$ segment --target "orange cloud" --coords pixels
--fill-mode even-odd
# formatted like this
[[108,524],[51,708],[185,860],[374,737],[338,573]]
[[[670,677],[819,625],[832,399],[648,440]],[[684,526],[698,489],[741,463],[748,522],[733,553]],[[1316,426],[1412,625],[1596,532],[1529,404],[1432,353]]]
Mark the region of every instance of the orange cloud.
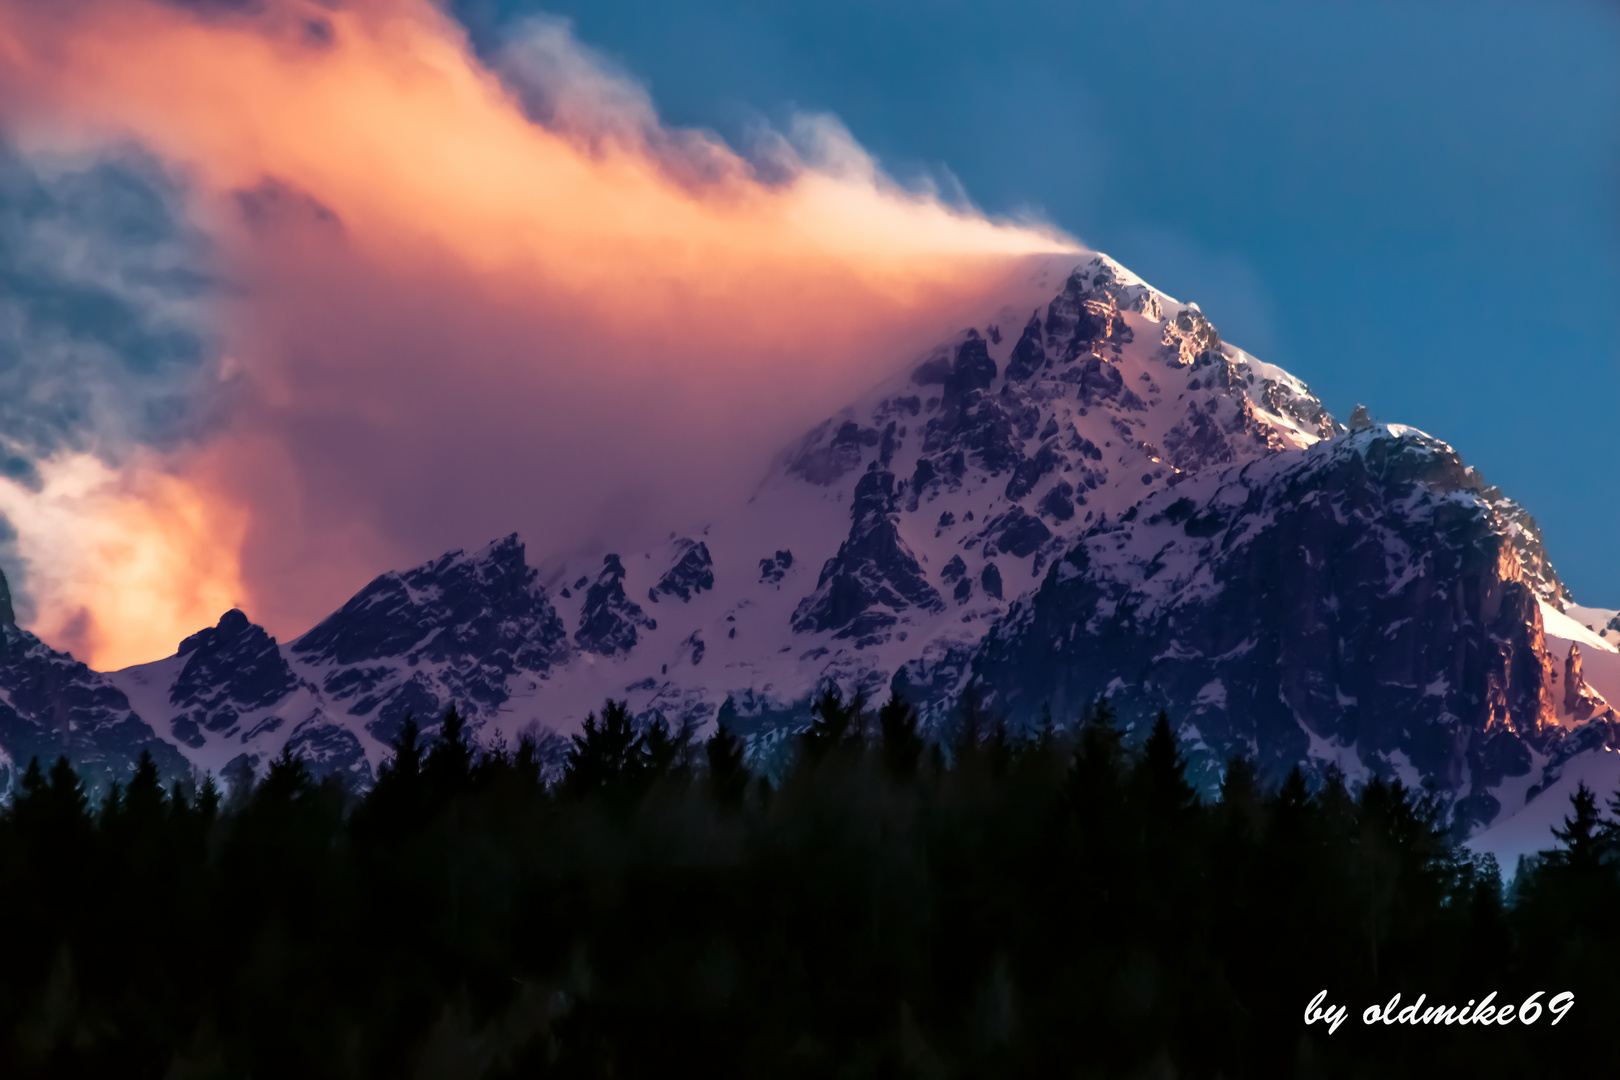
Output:
[[[764,183],[752,165],[710,136],[660,129],[640,89],[603,70],[553,23],[537,23],[504,54],[505,83],[475,58],[458,26],[425,0],[376,0],[338,10],[287,0],[256,16],[198,16],[163,4],[85,1],[50,7],[0,0],[0,124],[25,147],[135,140],[187,172],[197,220],[216,240],[231,287],[224,298],[231,423],[169,459],[139,458],[166,479],[152,514],[180,513],[182,524],[163,530],[121,498],[80,510],[131,529],[130,545],[170,545],[151,565],[187,565],[197,558],[196,514],[245,523],[213,538],[214,584],[151,581],[149,602],[170,611],[148,631],[110,629],[126,612],[106,595],[107,558],[59,554],[50,573],[28,560],[42,628],[63,624],[60,612],[88,608],[98,632],[86,642],[97,664],[165,655],[176,641],[171,625],[217,618],[201,609],[237,589],[274,633],[297,633],[384,567],[521,528],[536,553],[688,522],[723,505],[757,479],[773,451],[946,330],[1008,280],[1021,256],[1077,247],[1052,229],[996,221],[892,184],[832,121],[805,120],[815,160],[784,150],[775,165],[788,179]],[[519,92],[528,76],[552,96],[544,125],[531,119]]]
[[245,600],[238,556],[247,523],[243,513],[226,503],[206,498],[190,484],[145,463],[116,473],[89,455],[67,455],[44,465],[42,493],[35,493],[8,480],[0,482],[0,509],[18,530],[20,554],[29,568],[30,590],[50,602],[38,611],[33,628],[48,640],[107,670],[170,654],[181,639]]

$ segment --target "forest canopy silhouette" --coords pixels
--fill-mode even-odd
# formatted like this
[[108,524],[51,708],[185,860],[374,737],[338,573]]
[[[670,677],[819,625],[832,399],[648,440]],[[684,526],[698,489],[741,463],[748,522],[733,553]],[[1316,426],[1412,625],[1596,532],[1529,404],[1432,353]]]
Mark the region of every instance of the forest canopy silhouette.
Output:
[[[284,751],[262,780],[221,793],[210,779],[166,791],[150,758],[94,801],[67,760],[29,766],[0,818],[0,919],[12,932],[0,979],[0,1071],[8,1076],[639,1077],[701,1070],[703,1076],[1227,1076],[1584,1075],[1620,1065],[1620,1048],[1600,1035],[1617,1002],[1620,828],[1584,787],[1545,856],[1522,864],[1507,892],[1492,856],[1474,857],[1448,836],[1435,800],[1378,777],[1353,788],[1335,771],[1313,786],[1298,767],[1273,789],[1241,758],[1227,766],[1218,799],[1197,796],[1166,715],[1136,739],[1101,701],[1075,721],[1012,733],[969,696],[937,740],[898,695],[880,706],[828,687],[780,776],[755,775],[740,735],[721,722],[706,740],[610,701],[573,738],[561,774],[550,777],[533,740],[481,751],[454,708],[426,732],[408,722],[369,792],[354,793]],[[1366,1026],[1361,1010],[1393,998],[1460,1005],[1494,992],[1514,1003],[1537,991],[1575,993],[1575,1007],[1560,1024]],[[1307,1003],[1320,991],[1350,1013],[1338,1031],[1302,1022]]]

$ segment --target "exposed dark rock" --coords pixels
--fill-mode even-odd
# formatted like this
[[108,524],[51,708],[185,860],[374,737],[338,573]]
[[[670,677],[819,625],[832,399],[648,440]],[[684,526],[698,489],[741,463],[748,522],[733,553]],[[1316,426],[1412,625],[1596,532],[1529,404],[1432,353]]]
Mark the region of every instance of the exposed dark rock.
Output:
[[1588,721],[1601,710],[1613,715],[1600,696],[1589,687],[1584,678],[1580,646],[1572,641],[1563,666],[1562,711],[1578,722]]
[[[1351,746],[1367,769],[1387,776],[1401,759],[1461,798],[1529,769],[1523,741],[1549,748],[1554,739],[1551,659],[1546,652],[1534,587],[1518,564],[1506,522],[1449,448],[1424,436],[1375,429],[1195,480],[1192,488],[1151,495],[1128,521],[1098,524],[1050,570],[1033,598],[1018,602],[987,638],[974,668],[1008,716],[1031,722],[1044,702],[1064,716],[1106,691],[1127,719],[1146,720],[1163,707],[1192,726],[1204,765],[1216,766],[1232,753],[1254,754],[1273,782],[1317,745]],[[1476,798],[1458,812],[1482,815],[1489,801]]]
[[1027,557],[1051,537],[1051,532],[1039,518],[1029,514],[1016,505],[1004,513],[992,519],[980,534],[985,540],[984,552],[987,558],[1001,551],[1019,558]]
[[514,534],[473,555],[456,550],[409,572],[382,574],[335,613],[291,644],[292,651],[307,660],[330,660],[343,665],[394,657],[444,662],[475,654],[530,670],[544,670],[566,656],[565,632],[533,570],[526,565],[522,541]]
[[604,567],[588,590],[580,613],[580,624],[574,635],[575,644],[582,650],[604,656],[613,656],[628,653],[638,641],[638,628],[656,629],[656,622],[646,617],[642,608],[628,599],[623,586],[625,570],[618,555],[610,554],[604,557]]
[[1040,513],[1060,522],[1069,520],[1074,516],[1076,491],[1068,481],[1061,481],[1052,487],[1040,501],[1037,508]]
[[954,555],[940,571],[941,580],[947,584],[961,580],[966,574],[966,565],[960,555]]
[[1488,487],[1483,494],[1497,512],[1510,526],[1509,534],[1521,565],[1540,596],[1549,603],[1560,610],[1573,601],[1572,596],[1557,574],[1547,554],[1540,529],[1533,517],[1516,502],[1504,496],[1498,488]]
[[1106,359],[1093,355],[1087,355],[1078,360],[1074,367],[1065,372],[1064,379],[1076,382],[1078,401],[1091,408],[1111,403],[1128,410],[1140,411],[1146,408],[1145,403],[1131,390],[1124,386],[1123,378],[1117,366]]
[[1303,428],[1322,438],[1329,438],[1344,429],[1333,420],[1319,400],[1310,396],[1293,393],[1275,380],[1267,379],[1262,382],[1261,401],[1270,412],[1293,419]]
[[1221,342],[1216,330],[1196,307],[1190,306],[1163,323],[1161,354],[1172,367],[1191,367],[1203,356],[1221,351]]
[[995,599],[999,600],[1003,598],[1002,585],[1002,580],[999,570],[994,562],[986,562],[981,574],[981,585],[985,593]]
[[1116,297],[1107,288],[1095,290],[1091,287],[1096,266],[1077,269],[1066,281],[1063,292],[1049,304],[1045,325],[1047,350],[1058,354],[1062,362],[1068,363],[1102,343],[1130,341],[1131,334],[1121,315]]
[[170,721],[171,732],[176,740],[194,749],[200,748],[205,745],[207,741],[196,722],[182,715],[174,718]]
[[[103,675],[95,672],[66,653],[57,652],[26,631],[12,625],[0,625],[0,747],[18,771],[36,756],[46,768],[64,753],[92,790],[99,790],[112,780],[128,780],[143,750],[149,751],[166,780],[190,777],[190,765],[174,746],[160,738],[150,725],[132,711],[128,698]],[[0,787],[16,779],[16,773],[0,777]]]
[[1237,456],[1221,419],[1218,406],[1213,402],[1206,407],[1193,400],[1188,406],[1185,418],[1166,434],[1164,444],[1171,464],[1187,473],[1233,462]]
[[773,557],[760,559],[760,583],[779,583],[783,578],[787,570],[792,566],[793,558],[791,551],[787,550],[778,550]]
[[362,789],[369,787],[373,781],[373,773],[358,738],[351,731],[316,714],[297,725],[288,738],[287,747],[295,757],[302,757],[315,777],[338,776],[351,788]]
[[1012,382],[1025,381],[1046,367],[1047,359],[1042,340],[1042,326],[1037,312],[1033,313],[1020,338],[1013,349],[1006,368],[1006,378]]
[[881,435],[876,428],[863,428],[852,420],[842,422],[835,427],[833,421],[825,422],[806,437],[800,451],[789,463],[787,471],[801,476],[810,483],[825,486],[833,483],[862,464],[865,448],[877,446]]
[[912,382],[920,386],[937,385],[946,383],[952,373],[952,365],[949,350],[942,346],[915,368],[911,376]]
[[677,597],[684,602],[688,602],[693,594],[714,588],[713,563],[705,543],[683,538],[677,542],[677,556],[673,565],[663,576],[651,592],[655,603],[658,594]]
[[297,680],[275,641],[260,627],[251,623],[241,611],[232,608],[213,626],[184,639],[177,654],[189,657],[168,695],[171,704],[182,710],[191,722],[208,731],[222,731],[232,727],[240,713],[272,705],[296,689]]
[[[568,656],[567,634],[534,570],[525,563],[523,543],[513,534],[476,553],[452,552],[408,572],[383,574],[315,628],[292,643],[289,649],[305,663],[326,668],[321,687],[333,702],[346,704],[349,714],[368,718],[366,729],[385,742],[395,734],[408,711],[425,726],[453,702],[471,717],[492,712],[507,699],[507,678],[519,669],[543,677]],[[416,668],[431,664],[432,677]]]
[[911,500],[908,505],[912,510],[932,485],[942,482],[954,488],[964,473],[969,459],[993,474],[1012,469],[1022,457],[1018,424],[1029,425],[1031,433],[1039,415],[1015,392],[998,399],[985,394],[997,374],[984,342],[973,331],[956,349],[955,360],[943,381],[943,392],[936,414],[926,423],[920,456],[911,481]]
[[434,730],[450,702],[436,691],[433,683],[423,672],[417,672],[400,682],[397,672],[390,670],[385,677],[365,686],[369,692],[359,697],[347,712],[357,717],[372,716],[365,723],[365,729],[381,742],[392,742],[402,730],[406,720],[414,718],[424,733]]
[[1044,443],[1033,457],[1022,461],[1018,464],[1004,491],[1009,500],[1021,500],[1031,492],[1042,478],[1067,464],[1068,460],[1058,447],[1055,439]]
[[792,618],[792,628],[798,633],[831,632],[835,638],[854,638],[857,648],[884,641],[884,632],[898,621],[898,614],[914,607],[929,611],[943,610],[944,601],[928,582],[912,552],[897,531],[893,473],[875,471],[864,474],[857,485],[852,507],[853,522],[849,536],[823,567],[815,591],[800,602]]

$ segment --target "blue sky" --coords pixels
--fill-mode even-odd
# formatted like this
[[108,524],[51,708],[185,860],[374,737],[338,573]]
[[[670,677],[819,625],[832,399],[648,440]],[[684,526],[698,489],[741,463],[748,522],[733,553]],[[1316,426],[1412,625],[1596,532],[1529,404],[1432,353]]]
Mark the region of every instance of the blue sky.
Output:
[[780,124],[792,110],[832,112],[899,179],[956,177],[974,203],[996,214],[1035,210],[1183,300],[1197,300],[1228,339],[1304,377],[1339,417],[1364,401],[1377,419],[1414,424],[1445,439],[1541,521],[1554,561],[1581,603],[1620,607],[1620,495],[1612,464],[1620,438],[1620,347],[1614,326],[1620,291],[1620,4],[1587,0],[1272,3],[985,3],[837,0],[806,4],[721,0],[676,5],[642,0],[459,0],[455,8],[480,40],[494,42],[504,22],[538,10],[569,17],[579,38],[645,82],[667,123],[712,128],[740,147],[761,119]]

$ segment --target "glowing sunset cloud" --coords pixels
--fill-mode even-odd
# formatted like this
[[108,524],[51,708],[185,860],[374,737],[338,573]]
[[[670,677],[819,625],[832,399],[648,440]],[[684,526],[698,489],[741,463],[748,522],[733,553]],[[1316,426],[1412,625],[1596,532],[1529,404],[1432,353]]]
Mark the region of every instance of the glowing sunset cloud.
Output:
[[832,121],[805,120],[797,144],[820,143],[811,162],[780,144],[767,183],[753,165],[711,137],[661,128],[640,88],[605,71],[553,22],[536,23],[502,54],[499,77],[475,58],[458,26],[424,0],[369,0],[339,10],[287,0],[250,15],[193,11],[143,0],[42,5],[0,0],[0,127],[30,153],[136,142],[186,178],[191,217],[215,242],[223,284],[216,299],[230,361],[216,360],[222,416],[176,451],[122,455],[117,478],[78,458],[58,461],[38,493],[13,484],[0,502],[17,529],[36,628],[83,649],[98,666],[156,658],[235,601],[281,636],[303,630],[376,571],[519,528],[536,556],[607,534],[624,537],[721,507],[755,481],[770,453],[958,322],[1032,253],[1075,250],[1074,242],[1044,227],[1002,223],[895,186]]
[[241,514],[227,505],[207,502],[188,484],[153,469],[135,468],[118,475],[88,455],[71,455],[46,465],[44,491],[37,496],[12,483],[0,483],[0,509],[19,531],[22,553],[31,570],[30,582],[38,593],[57,601],[41,611],[35,626],[54,643],[113,668],[149,659],[154,641],[174,643],[243,601],[237,557],[246,525]]

